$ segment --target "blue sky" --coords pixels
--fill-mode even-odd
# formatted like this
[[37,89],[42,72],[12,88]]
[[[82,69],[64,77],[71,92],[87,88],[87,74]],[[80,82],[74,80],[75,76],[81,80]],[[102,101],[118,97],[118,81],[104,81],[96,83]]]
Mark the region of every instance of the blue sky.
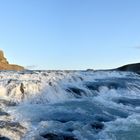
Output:
[[128,63],[140,62],[140,48],[139,50],[140,42],[140,0],[0,0],[0,48],[3,49],[10,63],[14,63],[22,65],[29,68],[40,69],[85,69],[89,68],[98,69],[113,68]]

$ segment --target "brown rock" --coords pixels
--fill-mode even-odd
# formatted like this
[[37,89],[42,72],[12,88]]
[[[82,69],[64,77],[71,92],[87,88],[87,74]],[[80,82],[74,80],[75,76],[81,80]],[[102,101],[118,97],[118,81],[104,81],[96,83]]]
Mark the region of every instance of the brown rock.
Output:
[[3,50],[2,52],[0,49],[0,70],[13,70],[17,71],[24,70],[24,67],[18,65],[10,64],[9,63],[5,57],[4,56]]

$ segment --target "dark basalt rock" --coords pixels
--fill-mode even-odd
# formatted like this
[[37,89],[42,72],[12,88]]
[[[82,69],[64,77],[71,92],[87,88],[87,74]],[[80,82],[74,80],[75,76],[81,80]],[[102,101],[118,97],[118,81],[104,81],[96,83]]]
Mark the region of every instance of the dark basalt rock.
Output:
[[[42,137],[47,138],[49,140],[56,140],[58,137],[58,135],[51,133],[46,134],[42,135]],[[59,139],[58,138],[58,140],[59,140]]]
[[0,136],[0,140],[10,140],[10,139],[6,137]]
[[0,116],[9,116],[9,114],[3,111],[4,110],[0,108]]
[[49,82],[49,86],[53,86],[52,82]]
[[24,94],[24,88],[25,88],[23,83],[21,83],[20,88],[21,93]]
[[58,134],[49,133],[41,135],[42,137],[47,139],[48,140],[78,140],[78,139],[71,135],[62,134]]
[[92,83],[91,81],[90,83],[86,83],[86,87],[90,90],[96,91],[100,91],[99,90],[100,85],[94,82]]
[[9,116],[9,114],[5,112],[1,111],[1,108],[0,111],[0,116]]
[[86,94],[84,90],[74,87],[69,87],[69,88],[65,90],[68,92],[74,93],[75,97],[77,97],[77,98],[82,96],[82,92],[84,94]]
[[93,122],[91,125],[92,128],[98,130],[102,130],[104,128],[104,124],[100,122]]

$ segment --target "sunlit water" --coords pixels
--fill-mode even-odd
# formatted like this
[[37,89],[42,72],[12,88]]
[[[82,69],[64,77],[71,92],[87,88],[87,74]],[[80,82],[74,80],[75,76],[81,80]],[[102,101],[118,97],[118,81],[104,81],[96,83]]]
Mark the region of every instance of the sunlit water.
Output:
[[1,72],[0,75],[0,139],[22,140],[46,140],[44,139],[53,140],[140,140],[140,76],[134,73],[109,71],[65,71],[26,71],[24,72]]

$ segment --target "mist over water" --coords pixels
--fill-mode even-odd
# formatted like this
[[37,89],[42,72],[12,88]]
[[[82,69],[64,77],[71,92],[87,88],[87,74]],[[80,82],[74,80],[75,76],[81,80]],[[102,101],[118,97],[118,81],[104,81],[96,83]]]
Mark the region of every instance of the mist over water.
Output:
[[12,72],[4,72],[0,72],[0,137],[2,138],[16,140],[20,139],[27,140],[31,139],[36,140],[90,140],[140,140],[140,76],[134,73],[128,72],[104,71],[38,71]]

